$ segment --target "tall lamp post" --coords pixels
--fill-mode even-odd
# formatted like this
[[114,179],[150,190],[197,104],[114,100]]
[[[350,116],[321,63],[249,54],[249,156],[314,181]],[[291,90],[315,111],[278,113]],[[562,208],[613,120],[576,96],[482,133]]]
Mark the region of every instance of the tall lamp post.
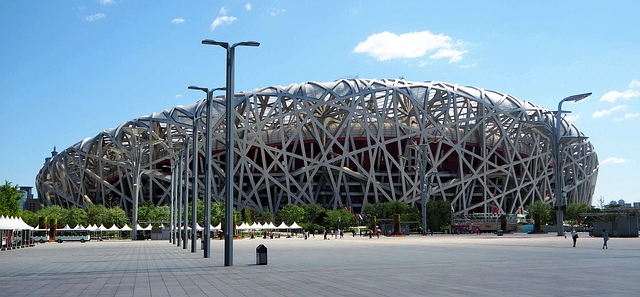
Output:
[[205,216],[203,236],[203,242],[204,258],[210,258],[210,243],[211,221],[211,197],[212,175],[212,159],[211,155],[212,149],[211,133],[212,117],[212,101],[214,91],[223,90],[226,88],[217,88],[211,89],[194,86],[189,86],[188,89],[202,91],[206,93],[206,112],[205,143],[205,187],[205,195],[204,216]]
[[555,124],[554,143],[554,156],[555,164],[554,168],[555,182],[555,190],[554,192],[557,211],[557,236],[564,236],[563,215],[563,183],[564,177],[561,140],[562,140],[561,130],[562,126],[562,113],[569,113],[569,111],[562,111],[562,104],[565,102],[577,102],[590,96],[593,93],[584,93],[582,94],[572,95],[561,100],[558,104],[558,109],[555,114]]
[[[428,197],[431,185],[431,168],[428,172],[426,169],[428,161],[428,149],[431,143],[435,143],[441,140],[443,136],[435,136],[426,144],[422,144],[412,145],[412,148],[418,150],[422,153],[421,158],[421,165],[419,166],[420,182],[422,217],[422,234],[425,235],[427,234],[427,207]],[[430,182],[428,186],[424,186],[426,182]]]
[[227,52],[226,63],[226,128],[225,167],[226,165],[225,176],[226,181],[225,190],[225,213],[224,236],[225,243],[224,256],[224,266],[233,266],[233,203],[234,199],[233,196],[234,160],[233,150],[235,145],[234,142],[234,129],[235,125],[234,114],[235,107],[234,88],[234,71],[235,49],[238,46],[249,46],[258,47],[260,43],[253,41],[240,42],[231,45],[227,42],[220,42],[208,39],[204,39],[201,44],[210,45],[216,45],[225,48]]

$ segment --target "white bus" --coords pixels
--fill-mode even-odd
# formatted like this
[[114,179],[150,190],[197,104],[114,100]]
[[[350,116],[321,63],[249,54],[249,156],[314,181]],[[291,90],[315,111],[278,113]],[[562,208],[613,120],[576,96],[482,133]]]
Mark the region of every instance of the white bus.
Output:
[[32,238],[33,242],[44,243],[44,242],[48,242],[50,238],[49,235],[49,229],[34,229],[33,232]]
[[55,242],[61,243],[65,241],[79,241],[83,243],[90,240],[89,230],[75,229],[58,229],[56,232]]

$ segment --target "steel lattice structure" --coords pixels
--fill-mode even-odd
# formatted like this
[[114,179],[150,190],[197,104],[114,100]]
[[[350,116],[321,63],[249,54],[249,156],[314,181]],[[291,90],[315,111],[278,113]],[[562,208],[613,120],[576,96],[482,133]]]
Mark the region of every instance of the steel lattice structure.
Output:
[[[358,213],[366,204],[400,200],[418,207],[422,190],[428,191],[430,199],[445,199],[451,202],[457,214],[488,213],[497,206],[501,213],[514,213],[520,208],[538,200],[553,204],[554,190],[552,133],[555,122],[552,112],[534,104],[497,92],[439,82],[414,82],[403,80],[346,79],[325,83],[309,82],[282,87],[274,86],[236,95],[235,187],[238,193],[234,202],[239,211],[246,207],[256,211],[273,213],[286,204],[318,203],[328,208],[349,206]],[[185,139],[193,140],[194,122],[204,132],[205,100],[189,106],[180,106],[128,122],[80,142],[53,156],[43,167],[35,180],[40,199],[47,205],[86,207],[87,203],[122,206],[127,211],[131,209],[135,177],[133,157],[139,156],[142,192],[141,200],[149,200],[158,205],[169,203],[171,195],[171,176],[184,150]],[[574,136],[580,141],[562,147],[566,203],[591,203],[599,166],[593,146],[575,126],[563,120],[562,136]],[[224,96],[214,97],[213,150],[213,201],[224,201],[225,141]],[[188,164],[199,162],[199,197],[204,197],[204,135],[198,133],[198,156],[188,156]],[[125,127],[143,128],[142,133],[133,138]],[[161,144],[144,144],[151,139],[161,139]],[[539,123],[536,129],[527,123]],[[540,129],[541,123],[549,129]]]

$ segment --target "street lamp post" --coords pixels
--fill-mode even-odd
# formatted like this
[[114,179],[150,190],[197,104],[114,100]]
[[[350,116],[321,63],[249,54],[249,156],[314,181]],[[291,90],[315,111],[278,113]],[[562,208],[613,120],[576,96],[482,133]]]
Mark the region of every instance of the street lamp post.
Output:
[[[176,207],[175,216],[176,228],[174,236],[176,237],[176,244],[179,248],[181,246],[182,234],[181,228],[183,223],[181,213],[182,209],[182,205],[183,179],[183,163],[182,158],[183,150],[178,157],[177,171],[179,183],[176,192]],[[186,143],[186,136],[185,141]]]
[[251,46],[258,47],[260,43],[253,41],[240,42],[230,45],[226,42],[218,42],[210,39],[202,40],[202,44],[209,45],[216,45],[225,48],[227,52],[226,63],[226,130],[225,167],[226,165],[225,176],[226,181],[225,188],[225,195],[226,199],[225,206],[225,213],[224,236],[225,243],[224,256],[224,266],[233,266],[233,203],[234,199],[233,196],[234,160],[233,150],[235,145],[234,142],[234,129],[235,125],[234,114],[235,107],[234,92],[234,71],[235,49],[238,46]]
[[175,208],[176,186],[176,171],[177,173],[175,158],[172,153],[170,161],[171,163],[171,184],[170,217],[170,235],[169,242],[175,245],[175,228]]
[[214,91],[223,90],[226,88],[217,88],[211,89],[194,86],[189,86],[188,89],[202,91],[206,93],[206,112],[205,143],[205,187],[204,216],[205,216],[203,236],[203,242],[204,258],[210,258],[210,243],[211,221],[211,202],[212,170],[212,159],[211,155],[212,149],[212,143],[211,126],[213,121],[212,116],[212,101]]
[[185,184],[183,188],[183,194],[183,225],[182,224],[183,231],[183,249],[187,249],[188,239],[188,211],[189,181],[189,170],[188,166],[189,160],[189,150],[190,146],[188,137],[185,137],[185,152],[184,150],[185,165],[183,166],[184,172],[184,178]]
[[[427,222],[427,204],[430,192],[431,184],[431,169],[428,171],[426,170],[428,161],[428,150],[431,143],[435,143],[439,141],[444,137],[441,136],[432,136],[433,138],[429,140],[429,143],[425,144],[421,144],[411,145],[415,150],[419,149],[421,153],[421,163],[419,167],[420,183],[421,200],[422,222],[422,235],[427,235],[427,231],[428,227]],[[425,185],[427,181],[430,184]]]
[[195,253],[197,249],[197,212],[199,171],[198,165],[199,161],[198,138],[198,126],[197,107],[193,117],[193,129],[192,134],[193,142],[192,159],[193,157],[192,170],[192,208],[191,241],[191,252]]
[[555,164],[554,168],[555,182],[555,188],[554,192],[557,211],[557,236],[564,236],[563,215],[563,183],[564,177],[561,140],[562,114],[565,113],[569,113],[569,111],[562,111],[562,104],[565,102],[577,102],[590,96],[593,93],[584,93],[582,94],[572,95],[561,100],[558,104],[558,109],[555,114],[555,124],[554,143],[554,156]]

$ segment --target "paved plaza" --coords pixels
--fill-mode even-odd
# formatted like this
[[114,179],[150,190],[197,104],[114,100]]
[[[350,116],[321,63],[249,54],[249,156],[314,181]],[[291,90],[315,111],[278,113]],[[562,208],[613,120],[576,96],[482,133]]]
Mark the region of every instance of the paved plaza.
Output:
[[[205,259],[199,245],[196,254],[165,241],[122,241],[46,243],[34,247],[0,252],[0,296],[295,296],[636,296],[640,294],[640,238],[611,238],[608,249],[602,250],[602,238],[592,238],[582,233],[574,249],[570,239],[551,235],[506,234],[502,236],[484,235],[448,235],[368,238],[346,236],[342,239],[323,240],[322,235],[309,238],[248,239],[234,240],[234,266],[223,266],[223,241],[212,240],[211,258]],[[263,243],[268,249],[268,265],[256,265],[256,247]]]

